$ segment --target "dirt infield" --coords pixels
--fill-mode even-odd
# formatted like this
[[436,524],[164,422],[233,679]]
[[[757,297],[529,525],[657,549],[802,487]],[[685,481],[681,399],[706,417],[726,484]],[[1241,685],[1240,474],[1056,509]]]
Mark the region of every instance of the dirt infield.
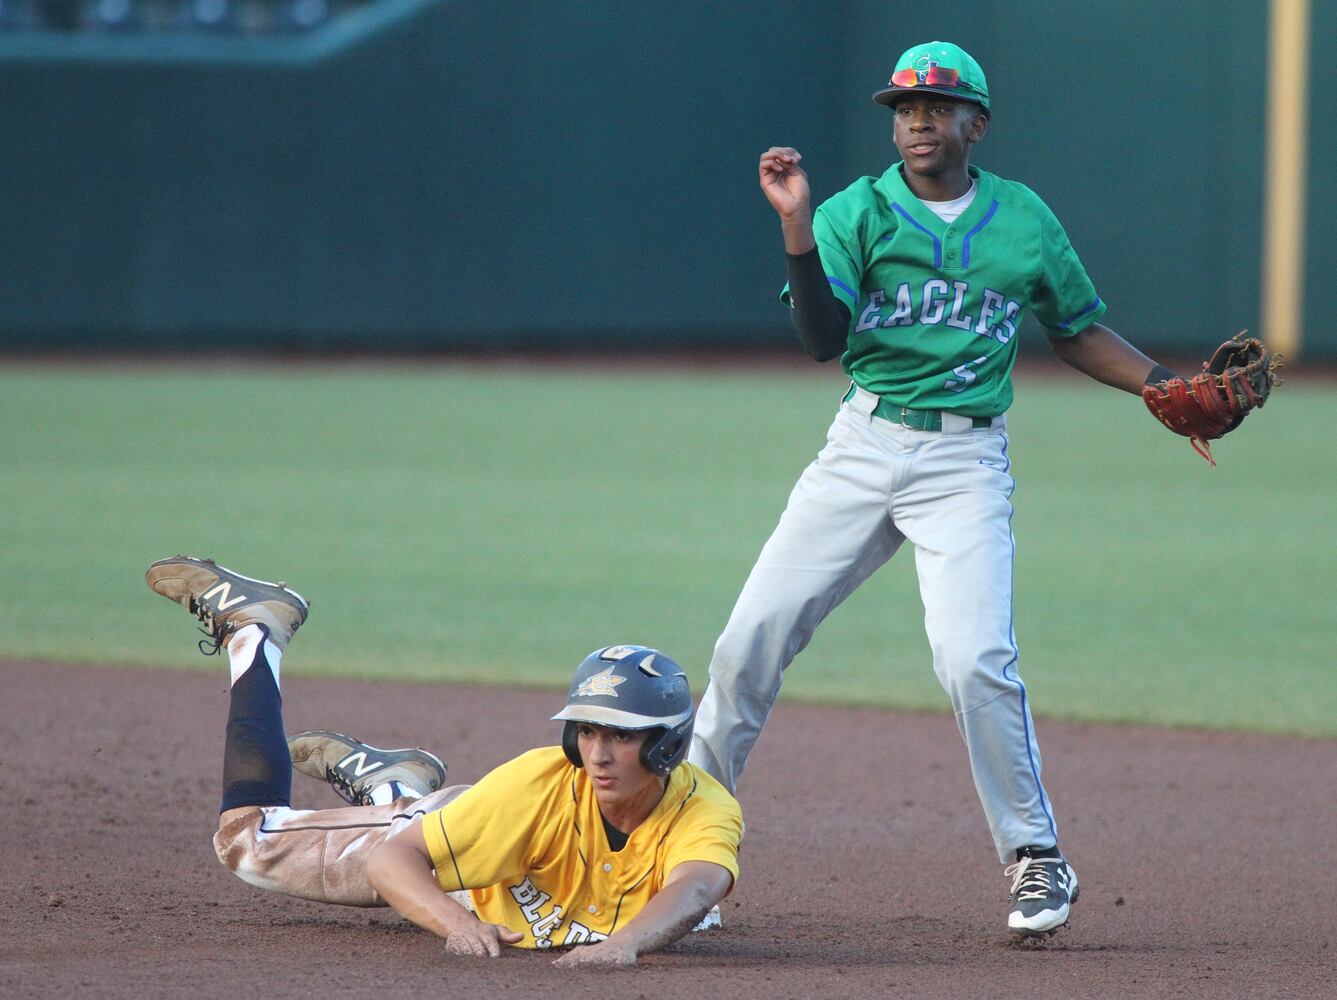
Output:
[[[0,661],[0,725],[4,908],[0,921],[0,995],[7,997],[383,997],[404,989],[409,996],[678,997],[1232,997],[1331,996],[1337,967],[1337,743],[1040,722],[1047,779],[1083,889],[1070,926],[1043,949],[1012,948],[1003,933],[1006,891],[967,772],[964,751],[950,717],[781,706],[759,744],[741,790],[747,825],[740,884],[725,904],[726,925],[626,971],[593,973],[553,970],[546,955],[512,951],[493,961],[452,959],[434,939],[384,910],[341,909],[259,893],[224,871],[211,852],[227,701],[226,668],[188,674]],[[423,743],[449,759],[452,779],[466,781],[534,744],[556,742],[555,693],[291,678],[284,682],[288,728],[342,728],[381,744]],[[336,805],[327,787],[296,777],[295,806]]]

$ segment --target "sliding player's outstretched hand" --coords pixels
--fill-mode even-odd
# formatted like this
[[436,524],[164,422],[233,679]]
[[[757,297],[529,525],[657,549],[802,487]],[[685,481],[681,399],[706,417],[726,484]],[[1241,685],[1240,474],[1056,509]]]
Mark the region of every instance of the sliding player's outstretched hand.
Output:
[[450,954],[483,957],[499,957],[502,944],[516,944],[524,940],[524,935],[498,924],[487,923],[474,918],[460,927],[451,930],[446,940],[446,949]]

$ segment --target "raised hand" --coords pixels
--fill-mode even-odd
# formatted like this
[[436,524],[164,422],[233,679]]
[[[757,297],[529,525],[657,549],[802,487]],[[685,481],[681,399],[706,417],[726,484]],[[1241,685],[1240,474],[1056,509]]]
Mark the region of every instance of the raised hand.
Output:
[[802,158],[798,151],[790,147],[772,147],[760,156],[759,177],[761,187],[771,205],[782,218],[810,215],[810,191],[806,174],[799,164]]

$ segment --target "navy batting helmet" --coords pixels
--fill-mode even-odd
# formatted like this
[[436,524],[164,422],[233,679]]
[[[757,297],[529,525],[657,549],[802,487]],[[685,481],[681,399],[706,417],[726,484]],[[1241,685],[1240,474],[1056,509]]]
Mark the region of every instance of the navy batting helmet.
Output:
[[640,762],[652,773],[667,775],[684,759],[692,735],[693,709],[687,677],[678,663],[659,650],[637,645],[619,645],[596,650],[584,659],[575,672],[568,694],[566,707],[552,718],[566,722],[561,743],[568,759],[577,767],[583,767],[577,740],[577,724],[583,722],[624,730],[650,731],[640,751]]

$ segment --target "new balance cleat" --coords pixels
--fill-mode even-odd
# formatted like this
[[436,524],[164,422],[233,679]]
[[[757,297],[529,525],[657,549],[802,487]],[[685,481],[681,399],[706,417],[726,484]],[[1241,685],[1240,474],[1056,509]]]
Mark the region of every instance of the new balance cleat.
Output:
[[1011,892],[1012,905],[1008,920],[1009,931],[1015,936],[1029,938],[1052,935],[1068,921],[1071,904],[1077,900],[1079,888],[1075,871],[1065,858],[1032,857],[1024,853],[1015,864],[1005,869],[1005,875],[1013,877]]
[[217,653],[237,630],[249,624],[263,625],[268,629],[270,640],[282,650],[309,614],[309,602],[282,582],[272,583],[244,576],[218,565],[211,560],[182,556],[155,561],[146,572],[146,580],[154,591],[181,605],[201,621],[201,630],[208,638],[199,642],[201,651],[210,655]]
[[370,805],[372,790],[382,785],[393,783],[422,797],[441,788],[445,780],[447,765],[436,756],[422,749],[410,748],[384,750],[367,745],[345,735],[326,731],[308,731],[289,737],[288,747],[294,769],[307,776],[328,782],[337,794],[353,805]]

